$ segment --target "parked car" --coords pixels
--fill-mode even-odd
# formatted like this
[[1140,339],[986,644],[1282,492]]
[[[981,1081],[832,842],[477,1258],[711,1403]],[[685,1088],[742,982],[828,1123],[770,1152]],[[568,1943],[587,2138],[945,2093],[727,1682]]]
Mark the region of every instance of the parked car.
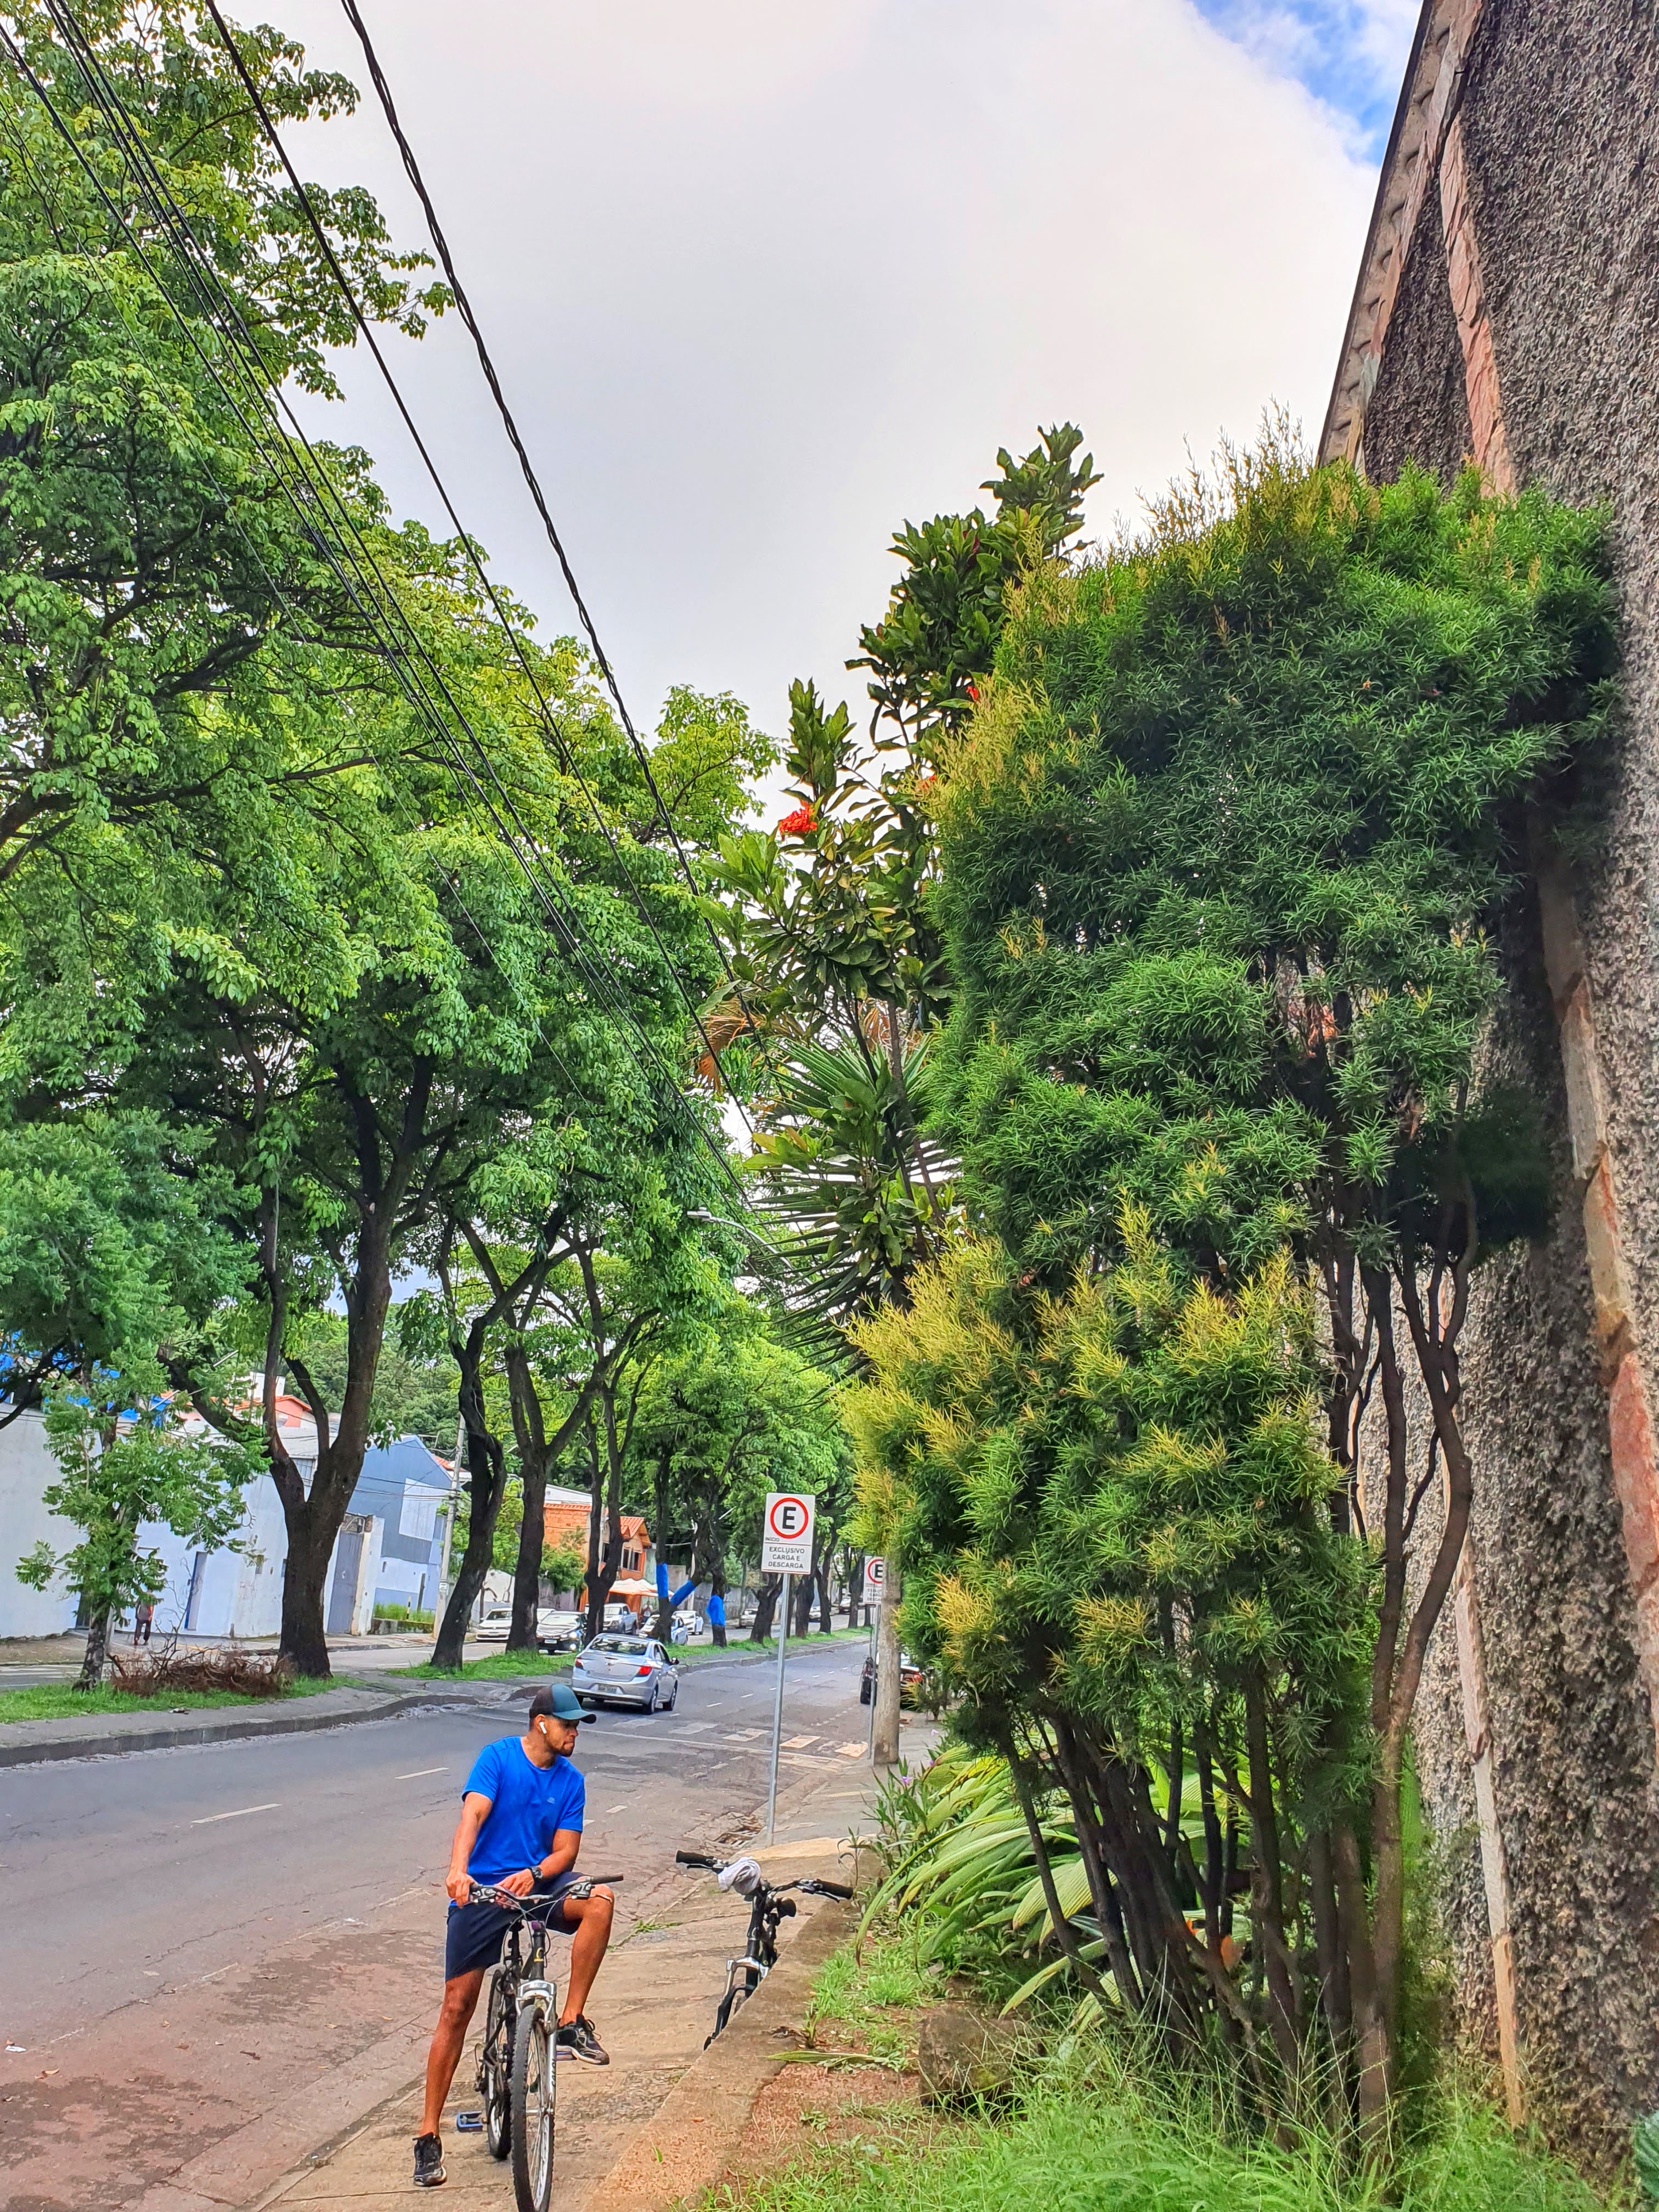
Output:
[[578,1700],[587,1707],[608,1704],[632,1705],[648,1711],[673,1708],[678,1695],[678,1671],[672,1655],[659,1641],[637,1635],[607,1633],[595,1638],[578,1655],[570,1680]]
[[706,1618],[690,1607],[679,1610],[672,1616],[675,1641],[690,1642],[709,1634],[708,1626]]
[[[925,1669],[906,1654],[900,1653],[900,1706],[916,1707],[921,1704],[926,1680]],[[860,1705],[872,1704],[878,1677],[878,1668],[873,1656],[866,1655],[862,1667],[860,1697]]]
[[510,1632],[513,1608],[510,1603],[487,1605],[479,1621],[471,1628],[471,1634],[476,1640],[507,1642]]
[[607,1632],[639,1633],[639,1624],[637,1617],[629,1607],[621,1601],[606,1604],[604,1619],[604,1627]]
[[538,1612],[537,1640],[539,1649],[548,1652],[580,1651],[585,1639],[585,1619],[580,1611],[542,1607]]

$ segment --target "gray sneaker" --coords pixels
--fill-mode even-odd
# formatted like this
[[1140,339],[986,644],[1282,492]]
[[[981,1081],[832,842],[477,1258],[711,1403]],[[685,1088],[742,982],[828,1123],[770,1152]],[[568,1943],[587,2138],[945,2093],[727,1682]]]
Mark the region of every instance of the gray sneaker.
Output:
[[415,2139],[413,2185],[419,2188],[431,2188],[443,2185],[447,2179],[441,2137],[435,2134],[426,2134]]
[[582,2014],[574,2022],[560,2026],[556,2033],[556,2059],[574,2058],[595,2066],[607,2066],[610,2063],[609,2055],[599,2044],[591,2022]]

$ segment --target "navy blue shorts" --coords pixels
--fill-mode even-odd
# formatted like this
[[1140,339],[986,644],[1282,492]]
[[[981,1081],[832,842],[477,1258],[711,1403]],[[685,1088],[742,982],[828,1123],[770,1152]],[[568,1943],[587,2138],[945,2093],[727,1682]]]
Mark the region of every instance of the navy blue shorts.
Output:
[[[450,1904],[447,1930],[445,1980],[493,1966],[499,1960],[504,1938],[515,1917],[504,1907],[477,1900],[464,1907]],[[584,1878],[575,1874],[567,1873],[536,1885],[533,1897],[561,1897]],[[568,1937],[575,1932],[562,1910],[546,1917],[550,1931]]]

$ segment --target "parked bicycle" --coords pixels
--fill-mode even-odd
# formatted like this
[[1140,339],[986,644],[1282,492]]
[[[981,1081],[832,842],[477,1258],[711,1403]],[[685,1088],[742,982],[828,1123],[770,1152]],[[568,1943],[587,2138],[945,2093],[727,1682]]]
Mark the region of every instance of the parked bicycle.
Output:
[[727,1960],[727,1984],[717,2009],[714,2027],[705,2041],[705,2050],[726,2027],[735,2011],[751,1996],[777,1962],[777,1933],[783,1918],[794,1917],[797,1908],[790,1890],[849,1901],[855,1893],[848,1887],[811,1877],[777,1886],[768,1884],[757,1863],[747,1856],[726,1863],[704,1854],[680,1850],[676,1853],[677,1864],[715,1872],[723,1888],[734,1890],[750,1903],[750,1914],[744,1957]]
[[588,1875],[551,1896],[520,1897],[493,1885],[474,1884],[471,1899],[506,1909],[513,1914],[501,1960],[491,1973],[476,2085],[483,2101],[483,2131],[490,2154],[500,2161],[511,2158],[517,2212],[549,2212],[555,2146],[556,1994],[548,1973],[548,1916],[570,1897],[585,1897],[599,1883],[617,1884],[622,1875]]

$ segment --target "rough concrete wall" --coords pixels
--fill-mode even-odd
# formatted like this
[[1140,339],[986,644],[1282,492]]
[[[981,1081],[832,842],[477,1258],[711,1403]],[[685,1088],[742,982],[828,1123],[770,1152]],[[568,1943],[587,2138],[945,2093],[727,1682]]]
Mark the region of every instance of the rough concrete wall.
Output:
[[1408,460],[1427,468],[1449,486],[1470,453],[1471,434],[1462,353],[1449,284],[1438,195],[1431,193],[1420,215],[1400,287],[1375,392],[1366,410],[1363,459],[1367,473],[1375,483],[1392,481]]
[[[1653,1713],[1638,1672],[1630,1574],[1613,1481],[1579,1200],[1565,1137],[1559,1037],[1537,956],[1537,918],[1518,912],[1505,932],[1514,997],[1491,1048],[1548,1108],[1557,1153],[1557,1227],[1545,1245],[1505,1256],[1484,1272],[1467,1334],[1466,1408],[1477,1474],[1476,1542],[1501,1830],[1508,1856],[1522,2049],[1540,2118],[1591,2155],[1617,2155],[1632,2116],[1659,2106],[1659,1814]],[[1571,501],[1610,503],[1626,628],[1626,723],[1615,758],[1599,773],[1601,844],[1573,884],[1595,1004],[1638,1352],[1650,1375],[1659,1371],[1659,390],[1652,335],[1659,321],[1659,52],[1652,0],[1486,0],[1459,113],[1505,430],[1518,477]],[[1408,456],[1443,472],[1457,409],[1447,400],[1443,241],[1432,194],[1419,226],[1364,432],[1367,467],[1386,476]],[[1489,2026],[1491,1984],[1455,1653],[1448,1620],[1425,1684],[1416,1741],[1426,1807],[1447,1848],[1445,1905],[1468,2025]]]
[[[1534,955],[1535,919],[1513,916],[1510,1006],[1489,1045],[1494,1077],[1524,1086],[1544,1103],[1555,1136],[1557,1215],[1548,1240],[1504,1254],[1481,1269],[1465,1346],[1467,1429],[1477,1475],[1474,1522],[1499,1821],[1507,1857],[1520,2043],[1530,2107],[1553,2136],[1604,2163],[1624,2152],[1631,2118],[1659,2105],[1659,1826],[1652,1818],[1653,1725],[1631,1637],[1629,1594],[1595,1348],[1585,1319],[1589,1296],[1583,1230],[1565,1137],[1561,1069],[1548,994]],[[1490,1967],[1457,1658],[1449,1617],[1437,1636],[1422,1692],[1415,1745],[1425,1812],[1442,1845],[1442,1906],[1456,1970],[1460,2025],[1490,2051],[1494,2047]]]

